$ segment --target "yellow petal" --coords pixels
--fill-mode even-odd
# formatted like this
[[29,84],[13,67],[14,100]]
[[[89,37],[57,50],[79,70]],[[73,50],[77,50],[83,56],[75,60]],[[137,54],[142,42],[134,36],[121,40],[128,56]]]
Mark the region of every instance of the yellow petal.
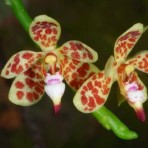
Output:
[[29,31],[30,35],[34,42],[36,42],[40,47],[42,51],[49,51],[55,49],[57,42],[60,36],[61,32],[60,24],[55,20],[52,18],[45,15],[41,15],[36,17],[35,17],[33,21],[30,26]]
[[43,56],[43,54],[44,53],[40,52],[26,51],[28,50],[24,51],[22,51],[17,53],[11,57],[5,66],[2,71],[1,76],[6,78],[8,79],[16,77],[16,76],[25,71],[33,65],[37,60]]
[[91,48],[85,44],[79,41],[73,40],[71,41],[69,41],[65,43],[59,48],[59,52],[64,55],[75,60],[85,62],[91,63],[96,61],[98,60],[98,56],[97,52],[96,52]]
[[148,51],[143,51],[139,53],[138,53],[132,58],[126,61],[126,64],[130,65],[139,70],[143,72],[148,73]]
[[87,79],[95,73],[97,73],[99,70],[95,65],[87,63],[85,63],[64,57],[61,61],[62,71],[64,78],[70,87],[76,90],[78,90]]
[[118,62],[123,62],[131,51],[141,36],[145,29],[144,30],[143,24],[138,23],[134,25],[125,32],[116,40],[114,50],[115,60]]
[[23,106],[28,106],[32,105],[36,103],[40,100],[44,93],[44,81],[40,71],[41,67],[41,63],[39,62],[38,62],[26,71],[18,76],[17,76],[13,82],[9,92],[9,100],[15,104]]
[[76,108],[80,111],[84,113],[88,113],[93,112],[97,110],[103,106],[107,99],[113,82],[111,78],[109,77],[106,78],[104,72],[105,71],[100,71],[99,73],[95,74],[92,76],[87,80],[85,82],[80,88],[77,92],[75,96],[74,97],[73,102]]

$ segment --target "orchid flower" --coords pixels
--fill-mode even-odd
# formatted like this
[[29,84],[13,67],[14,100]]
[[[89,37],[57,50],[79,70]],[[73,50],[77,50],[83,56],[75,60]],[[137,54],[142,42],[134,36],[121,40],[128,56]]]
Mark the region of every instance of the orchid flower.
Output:
[[18,105],[27,106],[32,105],[38,102],[42,97],[45,91],[52,100],[54,105],[55,113],[60,109],[61,99],[63,94],[65,90],[65,85],[62,79],[65,79],[68,84],[74,89],[78,89],[88,77],[99,70],[91,63],[96,61],[98,57],[96,52],[92,49],[83,43],[79,41],[74,40],[66,42],[58,48],[56,47],[58,39],[59,39],[61,31],[60,25],[57,21],[52,18],[45,15],[41,15],[36,17],[31,24],[29,30],[30,35],[33,40],[40,48],[43,52],[36,52],[27,50],[19,52],[12,56],[3,69],[1,75],[2,76],[9,79],[16,77],[11,86],[8,97],[10,101]]
[[99,72],[90,77],[81,87],[77,92],[74,98],[74,103],[78,110],[82,112],[87,113],[93,112],[97,110],[101,107],[103,106],[107,99],[113,82],[117,81],[119,85],[121,93],[127,101],[129,104],[135,111],[138,117],[141,121],[145,121],[145,115],[142,104],[147,100],[147,91],[146,87],[140,79],[135,71],[135,69],[137,69],[143,72],[148,73],[148,51],[143,51],[137,54],[132,58],[131,59],[127,59],[127,57],[130,52],[143,33],[146,29],[147,28],[144,28],[142,24],[138,23],[137,23],[125,32],[116,40],[114,50],[114,58],[112,55],[106,63],[105,70]]

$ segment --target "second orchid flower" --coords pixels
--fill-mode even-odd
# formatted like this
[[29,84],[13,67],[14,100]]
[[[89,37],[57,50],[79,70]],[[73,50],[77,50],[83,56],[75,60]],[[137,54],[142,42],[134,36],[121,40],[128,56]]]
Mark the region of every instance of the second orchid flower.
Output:
[[78,110],[83,111],[81,112],[88,113],[93,112],[97,110],[101,107],[103,106],[107,99],[113,82],[117,81],[119,85],[121,93],[125,98],[129,104],[135,111],[138,117],[141,121],[145,121],[145,115],[142,104],[147,100],[147,89],[146,87],[140,79],[135,71],[135,69],[137,69],[146,73],[148,73],[148,51],[143,51],[137,54],[132,58],[131,59],[127,59],[128,54],[130,53],[134,46],[141,36],[142,34],[147,28],[144,28],[142,24],[138,23],[137,23],[125,32],[116,40],[114,50],[114,58],[112,55],[106,63],[105,70],[99,72],[99,73],[95,74],[86,81],[78,91],[75,96],[74,99],[74,103]]

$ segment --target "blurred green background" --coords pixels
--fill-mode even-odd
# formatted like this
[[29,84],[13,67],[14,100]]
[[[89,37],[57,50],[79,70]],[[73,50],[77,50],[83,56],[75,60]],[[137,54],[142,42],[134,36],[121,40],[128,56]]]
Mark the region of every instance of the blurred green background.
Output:
[[[7,96],[12,80],[6,80],[0,77],[0,148],[76,148],[74,147],[83,148],[106,148],[110,147],[143,148],[147,147],[148,143],[148,101],[144,105],[147,118],[145,122],[141,123],[137,118],[134,112],[125,101],[120,107],[117,107],[117,98],[120,97],[117,82],[113,85],[111,93],[106,104],[107,107],[113,112],[131,129],[135,131],[139,134],[139,138],[135,140],[125,141],[118,138],[111,132],[104,129],[91,115],[79,113],[73,105],[72,100],[74,92],[67,86],[62,102],[62,108],[60,113],[56,115],[53,113],[51,100],[45,95],[39,103],[30,107],[20,107],[9,102]],[[69,40],[74,39],[84,42],[98,52],[99,58],[98,62],[96,64],[100,69],[104,69],[104,65],[111,54],[113,54],[113,49],[115,41],[119,35],[120,35],[130,27],[138,22],[148,25],[148,0],[71,0],[23,0],[25,6],[32,18],[43,13],[56,19],[61,24],[62,30],[62,34],[58,44],[60,45]],[[9,7],[5,5],[4,0],[0,0],[0,70],[9,58],[18,51],[26,49],[35,50],[35,47],[27,33],[25,32]],[[136,45],[130,56],[134,55],[134,53],[144,50],[148,50],[148,32],[145,32],[142,37]],[[141,72],[138,72],[146,86],[148,86],[148,75]]]

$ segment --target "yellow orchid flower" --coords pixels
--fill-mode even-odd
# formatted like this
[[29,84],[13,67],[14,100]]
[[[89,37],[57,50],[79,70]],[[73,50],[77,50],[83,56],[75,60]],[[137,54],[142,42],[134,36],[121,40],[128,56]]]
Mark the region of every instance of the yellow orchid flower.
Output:
[[66,42],[58,48],[56,46],[61,33],[60,25],[57,21],[52,18],[45,15],[41,15],[36,17],[31,24],[29,30],[30,35],[33,40],[40,48],[43,52],[35,52],[27,50],[19,52],[12,56],[3,69],[1,75],[2,76],[9,79],[16,77],[11,86],[9,93],[9,100],[14,103],[20,105],[25,106],[32,105],[39,101],[42,97],[45,91],[52,100],[54,104],[55,113],[60,109],[61,102],[61,98],[65,90],[65,85],[62,79],[65,79],[68,84],[74,89],[78,89],[82,85],[86,79],[94,73],[99,70],[93,65],[91,63],[96,61],[98,57],[96,52],[92,49],[83,43],[79,41],[74,40]]

